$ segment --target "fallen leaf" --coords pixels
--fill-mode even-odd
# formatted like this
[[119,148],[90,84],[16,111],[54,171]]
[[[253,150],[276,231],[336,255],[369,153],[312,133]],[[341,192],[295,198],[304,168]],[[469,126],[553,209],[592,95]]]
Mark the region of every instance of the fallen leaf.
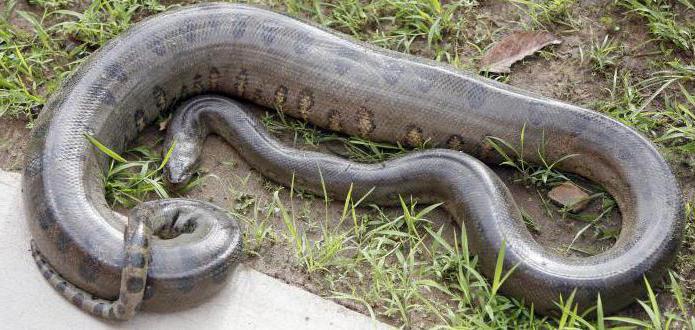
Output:
[[486,52],[481,61],[480,66],[481,71],[496,73],[508,73],[512,64],[532,54],[546,46],[552,44],[559,44],[562,42],[550,32],[540,31],[516,31],[505,37],[494,45]]
[[571,182],[565,182],[548,191],[548,197],[554,202],[565,208],[567,208],[573,212],[578,212],[584,209],[590,201],[590,196],[580,188]]

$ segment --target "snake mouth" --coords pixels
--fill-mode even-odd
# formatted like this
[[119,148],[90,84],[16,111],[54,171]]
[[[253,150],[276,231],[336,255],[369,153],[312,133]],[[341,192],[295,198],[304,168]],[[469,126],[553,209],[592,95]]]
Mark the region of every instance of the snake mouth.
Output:
[[164,181],[168,188],[174,191],[182,191],[189,183],[193,176],[191,172],[173,167],[171,167],[169,163],[163,170],[163,175]]

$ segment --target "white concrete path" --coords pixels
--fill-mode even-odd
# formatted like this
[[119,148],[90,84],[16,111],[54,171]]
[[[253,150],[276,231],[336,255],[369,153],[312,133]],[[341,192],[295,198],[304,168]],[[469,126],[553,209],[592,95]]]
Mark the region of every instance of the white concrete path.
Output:
[[38,271],[29,252],[29,236],[23,212],[19,174],[0,171],[0,329],[95,329],[118,328],[157,329],[386,329],[390,327],[335,303],[270,277],[243,265],[239,266],[224,290],[208,301],[192,309],[173,313],[160,314],[141,312],[132,320],[126,323],[106,322],[86,314],[70,304],[51,288]]

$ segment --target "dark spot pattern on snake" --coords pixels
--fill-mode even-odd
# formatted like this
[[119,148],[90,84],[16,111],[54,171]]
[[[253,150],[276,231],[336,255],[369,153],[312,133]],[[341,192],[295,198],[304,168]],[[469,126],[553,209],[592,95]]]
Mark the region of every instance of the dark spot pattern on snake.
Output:
[[374,119],[374,113],[370,110],[364,107],[360,107],[357,113],[357,125],[358,131],[360,136],[365,137],[369,136],[374,130],[376,126]]
[[487,98],[487,92],[483,87],[476,83],[469,85],[464,91],[465,98],[467,101],[468,106],[472,109],[478,109],[482,107],[485,102]]
[[180,32],[184,37],[187,42],[190,43],[194,42],[196,40],[196,36],[195,32],[198,28],[196,23],[191,21],[187,21],[180,27]]
[[126,285],[127,291],[131,293],[136,293],[141,291],[144,287],[144,278],[140,277],[131,277],[127,279]]
[[60,294],[64,293],[67,288],[67,283],[65,281],[61,281],[56,285],[56,289]]
[[298,99],[297,108],[300,116],[304,121],[308,120],[311,111],[314,104],[314,100],[313,93],[309,89],[305,89],[300,92]]
[[462,136],[455,134],[449,137],[446,143],[446,147],[450,149],[458,151],[462,151],[464,148],[464,144]]
[[81,308],[84,301],[84,296],[82,293],[78,293],[73,297],[72,301],[74,305]]
[[279,85],[274,94],[274,100],[273,105],[277,111],[284,111],[284,106],[287,100],[288,90],[289,89],[285,86],[283,85]]
[[543,125],[545,113],[544,115],[544,108],[542,104],[537,102],[530,102],[528,109],[528,116],[527,121],[530,126],[535,127],[539,127]]
[[333,61],[334,69],[335,67],[335,72],[341,76],[342,76],[348,73],[352,67],[352,66],[351,62],[343,59],[336,59]]
[[237,15],[231,25],[231,35],[236,39],[241,38],[245,33],[247,29],[249,18],[250,20],[249,16],[245,15]]
[[161,39],[161,37],[156,37],[152,40],[148,43],[148,47],[152,50],[151,51],[158,56],[164,56],[166,53],[166,48]]
[[105,68],[105,72],[108,77],[122,83],[126,82],[128,80],[128,76],[126,71],[121,64],[117,63],[114,63],[109,65]]
[[300,55],[304,55],[308,53],[311,49],[315,40],[306,32],[299,32],[294,41],[293,49],[296,54]]
[[155,105],[158,111],[162,112],[166,110],[167,104],[167,95],[165,90],[161,87],[157,85],[153,87],[152,96],[153,97],[155,101]]
[[78,270],[80,277],[84,279],[87,283],[94,283],[97,277],[97,272],[100,265],[98,260],[96,256],[92,255],[87,255],[83,257]]
[[40,227],[43,231],[47,231],[50,228],[55,224],[55,218],[51,215],[49,213],[46,207],[42,205],[37,208],[37,214],[36,214],[38,222]]
[[228,272],[231,267],[231,263],[221,263],[211,270],[211,274],[212,280],[216,283],[220,283],[224,282],[227,277]]
[[187,293],[191,292],[194,289],[195,285],[195,281],[191,278],[187,277],[183,277],[185,278],[178,279],[176,283],[176,287],[179,292],[183,293]]
[[203,78],[202,74],[198,73],[194,74],[192,89],[193,93],[201,93],[205,88],[204,84],[203,83]]
[[94,314],[101,315],[103,314],[106,308],[106,304],[104,303],[99,303],[95,305],[93,309]]
[[56,241],[56,243],[58,251],[62,252],[66,252],[70,245],[72,241],[67,234],[61,231],[57,236]]
[[242,69],[237,76],[234,85],[234,89],[239,97],[243,97],[248,83],[248,72],[246,69]]
[[342,131],[342,124],[344,119],[343,116],[339,110],[334,109],[329,111],[328,116],[328,125],[329,129],[333,131],[340,132]]
[[145,257],[142,252],[131,252],[128,257],[128,261],[127,265],[137,268],[143,268],[145,265],[145,261],[146,261]]
[[260,32],[261,40],[265,46],[269,46],[274,43],[275,39],[279,36],[279,32],[282,28],[274,23],[272,22],[264,22],[261,26]]
[[422,128],[416,125],[413,124],[406,126],[406,132],[403,141],[406,145],[413,147],[420,146],[424,144],[424,139],[423,132]]
[[98,101],[99,103],[111,106],[113,106],[116,104],[115,97],[109,89],[101,85],[96,85],[89,88],[88,94],[91,98]]
[[208,88],[214,90],[218,89],[218,85],[220,80],[221,75],[219,69],[213,66],[209,68],[208,81]]
[[405,70],[402,65],[395,61],[389,61],[384,62],[382,70],[379,70],[383,79],[387,84],[392,86],[396,84],[400,79]]

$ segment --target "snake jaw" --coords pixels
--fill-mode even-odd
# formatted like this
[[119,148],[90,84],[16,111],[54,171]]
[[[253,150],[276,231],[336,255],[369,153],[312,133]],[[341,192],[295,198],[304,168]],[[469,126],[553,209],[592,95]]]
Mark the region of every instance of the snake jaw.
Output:
[[[199,158],[202,145],[198,143],[184,142],[178,143],[166,143],[165,146],[170,146],[164,150],[170,153],[168,160],[163,169],[163,174],[166,184],[172,189],[176,191],[182,190],[190,181],[200,164]],[[187,141],[190,139],[181,139],[173,140],[171,141]]]
[[185,170],[179,168],[171,167],[168,164],[164,169],[164,175],[165,183],[172,189],[176,191],[183,189],[192,177],[192,173]]

